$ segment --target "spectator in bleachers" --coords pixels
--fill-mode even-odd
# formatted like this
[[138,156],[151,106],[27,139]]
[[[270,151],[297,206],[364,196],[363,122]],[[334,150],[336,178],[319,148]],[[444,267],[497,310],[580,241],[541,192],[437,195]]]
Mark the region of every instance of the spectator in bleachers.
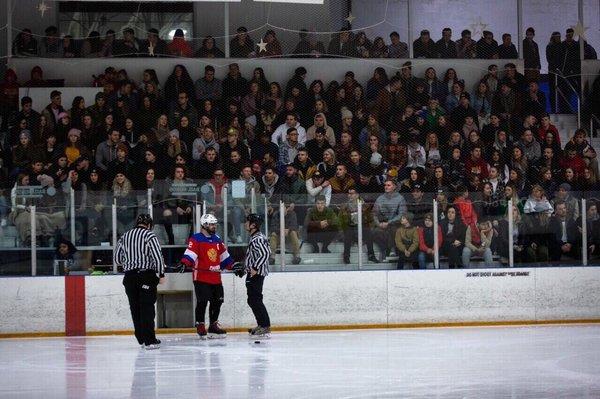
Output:
[[248,82],[240,73],[239,66],[236,62],[229,65],[229,69],[228,73],[226,77],[222,83],[222,88],[223,98],[226,100],[234,100],[240,102],[242,98],[247,92]]
[[43,71],[41,67],[40,66],[36,66],[32,68],[30,75],[30,80],[24,83],[23,87],[46,87],[48,86],[48,82],[43,78]]
[[388,58],[388,47],[385,43],[382,37],[378,36],[374,40],[370,50],[369,51],[369,57],[372,58]]
[[176,57],[190,57],[193,55],[193,51],[189,43],[185,40],[184,31],[181,29],[176,29],[172,41],[167,46],[167,50],[169,55]]
[[576,219],[572,218],[568,213],[566,203],[560,201],[555,203],[555,213],[549,222],[549,230],[552,235],[552,244],[549,248],[550,261],[555,262],[559,262],[563,256],[567,256],[576,260],[580,258],[579,244],[580,246],[580,235],[577,228]]
[[191,94],[195,92],[194,88],[194,84],[185,66],[179,64],[174,67],[173,72],[169,76],[165,84],[164,89],[165,98],[168,104],[175,104],[178,100],[178,95],[181,93]]
[[462,254],[462,266],[469,269],[472,255],[483,256],[485,267],[491,267],[493,263],[492,248],[494,237],[494,232],[491,221],[487,220],[483,220],[477,224],[467,225],[465,236],[465,245]]
[[109,162],[107,166],[107,170],[105,175],[108,181],[112,181],[116,177],[117,173],[122,173],[126,176],[137,186],[136,175],[136,169],[135,165],[133,161],[129,156],[129,147],[124,143],[122,142],[117,144],[116,149],[116,158]]
[[[430,212],[424,215],[424,226],[418,228],[419,244],[418,263],[419,269],[426,269],[426,263],[434,261],[434,254],[436,249],[434,237],[433,216]],[[441,226],[438,224],[438,243],[437,248],[439,249],[443,244],[443,239]]]
[[371,41],[367,37],[365,33],[361,31],[356,34],[354,38],[354,45],[353,43],[354,48],[353,52],[360,58],[369,58],[372,45]]
[[457,50],[456,43],[452,39],[452,30],[449,28],[444,28],[442,31],[442,38],[436,42],[437,52],[437,58],[449,59],[457,57]]
[[418,264],[417,260],[419,252],[419,236],[417,227],[412,224],[412,214],[409,213],[401,215],[398,228],[395,233],[395,245],[398,255],[397,270],[403,270],[406,262],[410,262],[413,269],[417,268]]
[[[330,253],[328,246],[336,237],[339,229],[339,221],[337,216],[333,209],[326,205],[326,198],[322,195],[316,196],[315,206],[308,211],[303,225],[306,226],[307,234],[306,240],[312,247],[312,253]],[[319,248],[318,243],[323,245]]]
[[432,67],[428,67],[425,72],[424,81],[426,85],[426,91],[430,98],[435,99],[441,102],[444,102],[447,95],[447,86],[441,81],[437,77],[436,70]]
[[121,133],[117,130],[112,130],[108,132],[107,139],[99,144],[96,150],[95,155],[95,161],[98,168],[104,172],[106,172],[108,168],[108,164],[116,158],[117,146],[121,141]]
[[477,58],[477,43],[472,39],[471,35],[471,31],[467,30],[463,30],[461,33],[461,39],[456,41],[456,48],[457,58],[470,59]]
[[[596,258],[600,252],[600,218],[597,207],[598,207],[597,202],[589,201],[587,207],[587,213],[586,217],[588,238],[587,241],[588,247],[587,249],[589,258]],[[577,225],[580,232],[582,232],[583,223],[581,218],[577,220]]]
[[222,82],[215,77],[215,70],[213,66],[207,65],[205,68],[204,77],[198,79],[195,83],[195,92],[196,100],[200,102],[207,100],[211,100],[220,101],[222,94]]
[[61,92],[57,90],[53,90],[50,94],[50,98],[51,102],[46,106],[42,112],[42,115],[46,117],[50,129],[54,129],[57,125],[59,121],[59,115],[62,113],[66,113],[66,110],[62,106],[62,101]]
[[38,44],[36,39],[32,35],[31,29],[27,28],[23,28],[17,35],[13,42],[12,49],[12,54],[16,56],[26,56],[24,57],[37,56],[38,54]]
[[539,49],[538,44],[534,41],[535,31],[533,27],[528,27],[525,32],[526,36],[523,40],[522,47],[524,61],[525,75],[528,81],[533,81],[537,82],[539,79],[541,66]]
[[71,58],[78,57],[79,53],[74,40],[71,35],[65,35],[62,39],[60,47],[60,54],[62,58]]
[[420,33],[420,37],[416,39],[413,43],[413,58],[437,58],[437,47],[435,42],[430,38],[430,34],[428,30],[422,30]]
[[13,69],[8,68],[4,75],[4,79],[0,84],[0,116],[2,120],[0,128],[3,132],[7,130],[11,116],[18,111],[19,97],[19,84],[17,80],[17,76]]
[[325,150],[332,148],[328,139],[325,134],[326,130],[322,127],[318,127],[315,131],[315,137],[307,141],[305,147],[308,153],[310,159],[317,164],[323,161],[323,154]]
[[86,146],[82,143],[81,136],[81,130],[75,128],[71,128],[67,135],[67,141],[59,145],[57,149],[57,153],[64,153],[67,157],[69,167],[78,159],[83,156],[90,156],[91,154],[88,150]]
[[[286,199],[285,204],[284,234],[287,245],[289,243],[291,251],[293,256],[292,260],[292,264],[298,264],[302,261],[299,256],[300,250],[300,245],[298,217],[296,213],[296,209],[295,204]],[[275,249],[279,246],[280,230],[280,214],[278,210],[275,210],[272,215],[271,222],[269,242],[272,250],[269,262],[274,265],[275,262]],[[281,253],[286,252],[280,249]]]
[[397,185],[393,180],[387,180],[384,185],[385,192],[380,196],[376,200],[373,208],[374,222],[373,238],[380,248],[381,252],[380,261],[382,261],[393,247],[394,233],[400,221],[401,215],[406,215],[407,211],[406,203],[404,197],[396,191]]
[[235,37],[230,41],[230,51],[231,57],[236,58],[244,58],[251,57],[255,55],[255,47],[254,43],[250,37],[247,32],[247,28],[242,26],[237,28]]
[[331,201],[332,189],[329,180],[324,178],[326,177],[318,170],[315,170],[310,177],[305,180],[306,188],[308,195],[308,203],[313,203],[318,196],[323,196],[327,205],[329,205]]
[[409,52],[407,43],[401,42],[398,32],[393,31],[390,35],[391,44],[388,47],[388,58],[409,58]]
[[[198,126],[198,113],[196,109],[192,103],[189,96],[188,92],[183,91],[179,91],[177,98],[177,102],[172,104],[169,112],[168,119],[169,126],[178,126],[182,117],[186,116],[191,126]],[[193,95],[193,91],[189,93]]]
[[442,231],[442,254],[448,258],[449,269],[453,269],[462,267],[462,255],[465,242],[466,232],[466,228],[458,216],[457,208],[451,205],[446,210],[446,218],[440,222],[440,227]]

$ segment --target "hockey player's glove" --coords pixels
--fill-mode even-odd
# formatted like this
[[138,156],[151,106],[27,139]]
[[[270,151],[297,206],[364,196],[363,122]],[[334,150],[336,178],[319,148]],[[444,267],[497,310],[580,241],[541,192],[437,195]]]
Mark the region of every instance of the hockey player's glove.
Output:
[[186,265],[181,262],[180,261],[177,265],[177,269],[179,273],[185,273],[186,271]]
[[245,267],[243,263],[241,262],[235,262],[232,268],[233,273],[237,276],[241,278],[244,277],[245,273]]

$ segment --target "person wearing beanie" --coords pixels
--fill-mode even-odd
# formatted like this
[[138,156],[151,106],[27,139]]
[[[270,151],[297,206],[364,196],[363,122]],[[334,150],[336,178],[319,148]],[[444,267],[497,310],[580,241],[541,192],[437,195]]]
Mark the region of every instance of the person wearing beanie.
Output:
[[67,137],[67,141],[64,143],[59,145],[57,149],[57,154],[64,154],[67,156],[68,164],[69,166],[73,165],[75,161],[79,158],[83,156],[89,156],[91,155],[86,146],[81,143],[81,130],[72,128],[68,132]]

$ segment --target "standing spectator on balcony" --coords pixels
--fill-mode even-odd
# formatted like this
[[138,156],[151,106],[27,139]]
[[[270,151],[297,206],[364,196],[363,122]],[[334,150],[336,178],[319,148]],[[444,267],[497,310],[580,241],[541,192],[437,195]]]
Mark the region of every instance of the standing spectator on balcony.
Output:
[[131,28],[125,28],[123,31],[123,39],[116,41],[113,48],[113,55],[121,57],[135,57],[139,55],[143,46],[141,42],[135,37],[135,31]]
[[237,32],[235,36],[230,42],[230,56],[233,58],[244,58],[251,57],[255,55],[255,46],[253,41],[250,37],[247,32],[248,32],[246,27],[242,26],[237,28]]
[[351,31],[346,28],[342,28],[338,33],[333,35],[333,37],[329,43],[327,52],[329,56],[340,57],[356,57],[358,56],[355,50],[354,43]]
[[548,65],[550,91],[550,104],[552,113],[559,112],[556,108],[556,97],[557,81],[560,79],[557,73],[560,73],[563,63],[563,49],[560,32],[554,31],[551,36],[549,42],[546,47],[546,58]]
[[372,44],[364,32],[361,31],[355,36],[354,41],[354,51],[358,57],[363,58],[368,58],[369,54]]
[[281,45],[279,41],[276,36],[275,32],[272,30],[268,30],[265,34],[264,39],[265,44],[266,42],[266,47],[265,51],[256,50],[256,52],[258,57],[278,57],[282,55],[282,50]]
[[12,50],[12,54],[16,56],[22,56],[26,57],[31,56],[38,56],[38,45],[37,40],[33,38],[31,30],[29,28],[25,28],[20,31],[13,42]]
[[498,48],[498,44],[496,40],[494,40],[493,33],[489,31],[483,31],[482,38],[478,41],[476,46],[477,52],[477,58],[484,59],[499,59]]
[[577,95],[580,91],[580,75],[581,71],[580,52],[580,47],[578,42],[574,40],[574,30],[570,28],[567,29],[565,39],[562,43],[562,58],[560,66],[561,73],[570,84],[570,85],[562,79],[559,79],[559,85],[564,95],[568,98],[573,94],[571,86],[576,90]]
[[179,64],[174,67],[173,71],[168,77],[164,87],[165,99],[169,105],[177,102],[179,93],[194,93],[194,84],[185,66]]
[[369,57],[372,58],[388,58],[388,46],[386,46],[384,41],[382,37],[376,37],[373,42],[373,44],[369,52]]
[[189,43],[185,39],[184,31],[181,29],[176,29],[172,41],[168,44],[167,48],[169,55],[180,58],[183,57],[188,58],[193,55],[193,51]]
[[533,27],[528,27],[526,31],[526,36],[523,40],[523,56],[524,60],[525,76],[528,81],[533,81],[537,82],[539,79],[541,66],[539,50],[538,44],[534,40],[535,35],[535,31]]
[[457,58],[470,59],[477,58],[477,51],[476,47],[477,43],[472,39],[471,35],[471,31],[467,30],[463,30],[461,33],[461,39],[457,40],[456,42]]
[[242,97],[246,94],[248,85],[248,81],[240,74],[239,66],[236,62],[229,65],[229,71],[226,77],[222,83],[223,98],[228,101],[233,99],[238,102],[241,102]]
[[430,38],[430,34],[428,30],[421,30],[420,37],[413,42],[413,58],[437,58],[437,47],[435,42]]
[[217,47],[215,43],[215,39],[211,36],[206,36],[202,42],[202,46],[196,51],[195,56],[201,58],[224,58],[224,53]]
[[294,56],[300,58],[308,57],[315,58],[320,58],[326,54],[325,46],[322,42],[317,40],[317,35],[314,33],[308,33],[307,29],[302,29],[299,33],[300,41],[296,46],[293,52]]
[[452,39],[452,30],[449,28],[444,28],[442,31],[442,38],[436,43],[437,53],[438,58],[446,59],[457,58],[457,52],[456,43]]
[[503,59],[515,59],[519,58],[518,56],[518,52],[516,48],[512,42],[512,36],[508,33],[504,33],[502,36],[502,43],[498,47],[498,58]]
[[161,57],[165,56],[169,53],[166,42],[159,37],[159,31],[155,28],[150,28],[147,33],[147,37],[141,47],[140,52],[142,55],[150,57]]
[[40,44],[39,53],[40,57],[51,58],[55,58],[62,57],[62,43],[58,35],[58,29],[54,26],[50,26],[45,29],[45,35],[42,39]]
[[395,31],[390,34],[391,43],[388,47],[388,58],[409,58],[409,51],[407,43],[400,41],[400,35]]
[[67,112],[62,106],[62,101],[61,92],[57,90],[53,90],[50,94],[51,103],[46,106],[42,112],[42,115],[45,116],[51,129],[56,129],[59,122],[59,115]]
[[102,56],[102,41],[100,37],[100,33],[97,31],[93,31],[88,34],[88,36],[83,42],[81,46],[80,52],[80,56],[86,58],[98,58]]

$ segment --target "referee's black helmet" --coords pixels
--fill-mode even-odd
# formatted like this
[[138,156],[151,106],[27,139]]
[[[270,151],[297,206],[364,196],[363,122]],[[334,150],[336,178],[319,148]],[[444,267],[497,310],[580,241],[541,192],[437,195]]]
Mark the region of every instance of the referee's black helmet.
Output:
[[148,226],[149,230],[153,228],[153,221],[152,217],[148,214],[139,214],[137,217],[136,221],[136,225],[143,225]]
[[246,220],[251,224],[255,224],[256,228],[256,229],[260,229],[264,219],[262,215],[256,213],[252,213],[248,215],[247,214]]

